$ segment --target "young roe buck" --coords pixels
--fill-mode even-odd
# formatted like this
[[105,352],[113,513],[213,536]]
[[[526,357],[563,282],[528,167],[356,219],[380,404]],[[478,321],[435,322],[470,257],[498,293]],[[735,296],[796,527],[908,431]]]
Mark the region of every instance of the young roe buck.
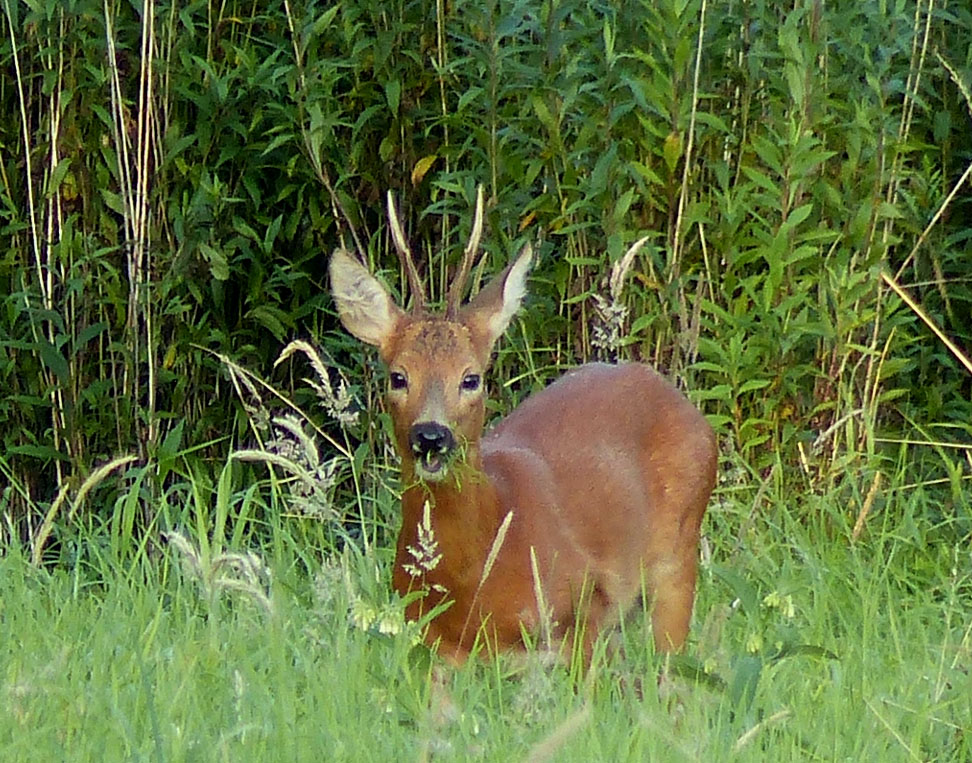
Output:
[[[713,431],[701,414],[677,389],[646,364],[584,364],[532,396],[484,435],[484,379],[493,347],[521,305],[532,255],[529,245],[467,305],[459,306],[482,229],[482,192],[480,188],[471,236],[459,271],[450,288],[444,315],[429,314],[424,306],[423,289],[389,194],[388,209],[393,240],[406,273],[415,306],[405,313],[366,268],[345,250],[335,250],[330,262],[331,289],[344,327],[359,340],[377,347],[389,373],[387,400],[402,461],[402,520],[393,575],[393,586],[403,595],[421,588],[429,593],[407,605],[406,616],[413,621],[445,601],[452,603],[430,621],[425,639],[453,662],[463,662],[479,637],[490,650],[524,647],[524,632],[570,647],[577,637],[588,661],[596,634],[617,622],[645,593],[651,600],[654,643],[662,651],[680,650],[687,636],[693,605],[700,524],[715,481],[717,453]],[[440,558],[416,562],[430,525]]]

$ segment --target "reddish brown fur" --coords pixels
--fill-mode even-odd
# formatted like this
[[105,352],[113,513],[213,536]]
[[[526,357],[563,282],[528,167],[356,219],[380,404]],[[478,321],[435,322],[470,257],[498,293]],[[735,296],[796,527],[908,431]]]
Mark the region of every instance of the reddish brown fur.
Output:
[[[537,638],[544,631],[531,559],[533,548],[554,645],[577,638],[588,657],[596,634],[615,623],[646,593],[650,597],[656,649],[681,650],[688,632],[694,596],[699,528],[716,477],[716,439],[706,421],[675,387],[647,366],[591,364],[580,367],[525,401],[483,437],[484,397],[461,389],[464,377],[485,372],[497,331],[506,327],[498,312],[513,313],[520,297],[506,279],[525,278],[525,267],[511,275],[512,265],[452,321],[422,314],[413,317],[400,311],[366,270],[342,253],[332,260],[332,281],[344,324],[361,339],[377,345],[389,370],[408,378],[408,390],[390,390],[388,400],[402,461],[403,517],[393,576],[394,587],[403,595],[420,588],[429,594],[409,604],[407,615],[414,620],[444,600],[452,604],[430,622],[426,638],[451,659],[463,661],[478,640],[492,649],[522,648],[524,630]],[[412,424],[433,420],[449,426],[464,450],[441,481],[419,480],[408,438]],[[417,577],[410,573],[426,500],[441,560],[435,568]],[[361,292],[390,315],[380,326],[353,310]],[[491,572],[483,579],[485,561],[508,512],[514,514]]]

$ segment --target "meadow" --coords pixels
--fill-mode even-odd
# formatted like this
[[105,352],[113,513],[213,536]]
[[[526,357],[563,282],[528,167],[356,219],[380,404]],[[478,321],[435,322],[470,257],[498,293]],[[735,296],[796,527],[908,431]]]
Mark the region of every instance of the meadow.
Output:
[[[388,2],[148,2],[3,0],[0,142],[0,756],[4,760],[972,760],[972,30],[968,3],[921,0],[768,3],[752,0]],[[327,289],[326,259],[337,245],[357,250],[394,291],[403,283],[383,215],[384,192],[392,189],[434,301],[440,300],[466,240],[477,185],[487,190],[480,283],[529,241],[538,253],[525,306],[499,345],[489,380],[492,419],[573,366],[591,359],[648,361],[676,381],[707,415],[720,441],[720,479],[705,521],[694,623],[687,652],[666,666],[653,649],[644,611],[599,645],[590,672],[553,663],[542,651],[444,668],[389,587],[400,490],[378,358],[341,330]]]

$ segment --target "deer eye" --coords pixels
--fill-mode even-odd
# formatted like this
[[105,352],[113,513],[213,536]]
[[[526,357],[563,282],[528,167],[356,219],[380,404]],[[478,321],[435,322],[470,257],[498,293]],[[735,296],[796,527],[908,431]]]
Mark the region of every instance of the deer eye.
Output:
[[461,390],[468,392],[475,392],[481,387],[481,377],[477,374],[468,374],[462,379],[461,386]]
[[389,376],[389,385],[391,390],[403,390],[407,388],[408,384],[406,376],[399,372],[391,372]]

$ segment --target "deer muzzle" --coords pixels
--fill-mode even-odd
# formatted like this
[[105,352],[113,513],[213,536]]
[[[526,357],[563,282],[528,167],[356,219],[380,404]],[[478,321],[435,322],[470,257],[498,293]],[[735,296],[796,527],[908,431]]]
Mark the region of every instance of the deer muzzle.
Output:
[[415,460],[418,476],[429,481],[438,481],[445,477],[448,470],[448,465],[456,447],[456,440],[450,428],[437,422],[421,422],[413,425],[409,431],[409,444]]

